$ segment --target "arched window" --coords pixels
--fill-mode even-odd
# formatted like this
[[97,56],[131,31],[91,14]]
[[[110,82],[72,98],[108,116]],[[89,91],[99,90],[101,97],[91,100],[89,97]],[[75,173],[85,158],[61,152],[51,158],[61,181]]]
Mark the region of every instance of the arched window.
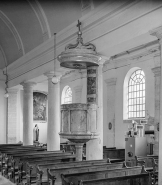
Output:
[[128,81],[128,118],[145,118],[145,76],[144,72],[140,69],[137,69],[139,70],[134,71],[130,77]]
[[65,86],[62,93],[62,104],[68,104],[72,103],[72,91],[70,87],[69,86]]

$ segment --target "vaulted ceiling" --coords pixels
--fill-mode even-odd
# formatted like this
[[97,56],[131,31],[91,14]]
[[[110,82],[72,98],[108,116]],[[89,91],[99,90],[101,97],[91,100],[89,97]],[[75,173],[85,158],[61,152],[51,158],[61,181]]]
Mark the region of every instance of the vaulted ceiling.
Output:
[[80,1],[72,0],[65,1],[61,0],[18,0],[7,0],[3,1],[0,1],[0,69],[4,68],[5,66],[10,64],[24,55],[47,40],[52,36],[54,32],[58,32],[72,23],[81,17]]

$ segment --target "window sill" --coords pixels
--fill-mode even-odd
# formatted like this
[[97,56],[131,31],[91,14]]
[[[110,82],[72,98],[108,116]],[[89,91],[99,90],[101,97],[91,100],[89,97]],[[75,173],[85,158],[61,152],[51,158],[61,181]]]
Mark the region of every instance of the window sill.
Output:
[[140,119],[125,119],[124,118],[123,123],[129,124],[133,124],[132,123],[133,120],[140,124],[147,124],[147,120],[148,121],[146,118],[142,118]]

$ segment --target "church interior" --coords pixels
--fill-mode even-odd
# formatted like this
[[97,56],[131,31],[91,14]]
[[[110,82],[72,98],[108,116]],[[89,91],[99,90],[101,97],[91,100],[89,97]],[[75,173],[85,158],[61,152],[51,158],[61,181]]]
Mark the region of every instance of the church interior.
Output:
[[0,1],[0,104],[0,185],[28,185],[32,184],[43,185],[47,184],[54,185],[66,185],[70,184],[89,185],[95,184],[110,185],[162,185],[162,153],[161,149],[162,143],[162,83],[161,67],[162,59],[162,1],[158,0],[46,0]]

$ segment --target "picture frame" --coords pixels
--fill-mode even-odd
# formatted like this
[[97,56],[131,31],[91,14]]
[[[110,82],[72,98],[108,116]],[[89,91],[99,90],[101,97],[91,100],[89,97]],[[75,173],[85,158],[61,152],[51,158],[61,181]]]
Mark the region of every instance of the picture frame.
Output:
[[34,91],[33,94],[33,121],[36,122],[46,122],[47,120],[47,93],[39,91]]

